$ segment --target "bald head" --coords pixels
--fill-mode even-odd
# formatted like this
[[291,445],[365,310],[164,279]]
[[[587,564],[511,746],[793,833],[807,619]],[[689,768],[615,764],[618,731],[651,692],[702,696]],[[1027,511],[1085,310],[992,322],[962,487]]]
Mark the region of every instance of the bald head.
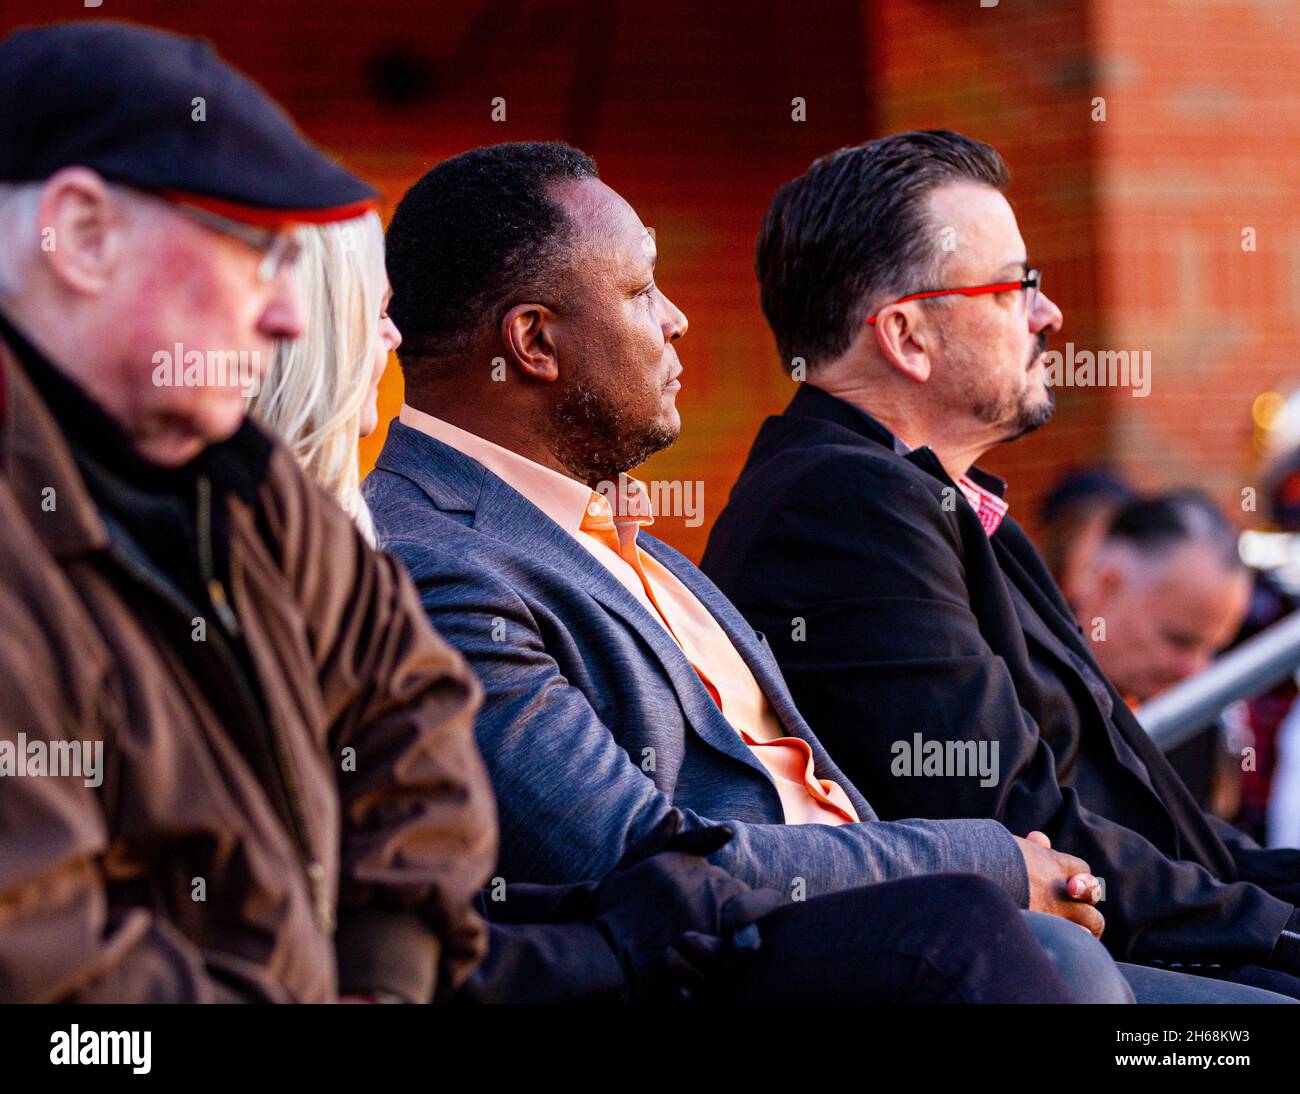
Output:
[[1092,640],[1094,653],[1110,679],[1127,698],[1142,702],[1202,669],[1237,633],[1248,606],[1251,584],[1249,574],[1237,555],[1235,530],[1207,497],[1192,491],[1132,502],[1117,514],[1082,584],[1079,600],[1080,621]]

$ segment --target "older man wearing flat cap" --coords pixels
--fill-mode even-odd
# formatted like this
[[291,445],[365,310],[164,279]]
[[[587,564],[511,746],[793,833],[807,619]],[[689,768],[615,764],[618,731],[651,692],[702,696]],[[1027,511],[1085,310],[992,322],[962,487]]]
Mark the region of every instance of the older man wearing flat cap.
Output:
[[303,319],[291,276],[294,224],[348,219],[374,206],[374,192],[310,145],[272,101],[200,42],[123,24],[89,22],[19,31],[0,44],[0,100],[25,106],[0,112],[0,675],[0,1000],[332,1000],[339,992],[417,1001],[461,980],[483,951],[485,932],[471,902],[495,861],[496,813],[471,730],[480,692],[460,658],[434,635],[403,571],[369,548],[283,449],[245,419],[246,397],[275,339],[296,337]]

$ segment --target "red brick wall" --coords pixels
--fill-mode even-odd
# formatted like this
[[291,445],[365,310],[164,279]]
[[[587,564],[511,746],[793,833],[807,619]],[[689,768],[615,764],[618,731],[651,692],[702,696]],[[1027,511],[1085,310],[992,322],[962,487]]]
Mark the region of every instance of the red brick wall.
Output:
[[[994,144],[1008,162],[1012,175],[1011,198],[1031,261],[1043,269],[1044,288],[1064,312],[1065,324],[1057,343],[1069,338],[1081,347],[1097,345],[1101,327],[1098,305],[1100,274],[1097,267],[1096,124],[1089,120],[1095,85],[1089,2],[1078,0],[1032,6],[1021,0],[1003,0],[994,8],[981,8],[977,0],[906,0],[878,4],[874,50],[880,131],[948,127]],[[1041,494],[1069,465],[1108,458],[1108,398],[1103,392],[1058,389],[1057,414],[1046,429],[990,454],[982,464],[1008,478],[1012,513],[1032,527],[1032,514]]]
[[[51,0],[0,0],[6,24],[90,15],[124,17],[204,35],[285,103],[304,128],[378,183],[393,200],[430,165],[467,147],[504,140],[569,139],[597,157],[606,180],[628,198],[657,233],[660,248],[659,283],[691,319],[691,330],[682,344],[684,433],[678,445],[647,464],[643,477],[703,480],[706,524],[689,529],[681,519],[662,519],[655,530],[695,558],[702,552],[709,523],[723,504],[761,417],[782,407],[792,394],[758,310],[751,260],[756,228],[773,190],[823,151],[868,137],[868,91],[861,43],[863,18],[858,0],[833,0],[797,10],[777,0],[738,5],[743,15],[678,0],[648,6],[624,1],[500,3],[443,0],[436,5],[392,0],[263,0],[247,8],[220,0],[190,0],[184,5],[144,0],[106,0],[97,11]],[[379,101],[367,74],[377,55],[401,49],[427,78],[428,96],[398,105]],[[385,379],[384,408],[392,412],[400,401],[400,375],[394,365]],[[506,98],[507,122],[490,121],[491,99]],[[807,99],[807,122],[791,121],[792,97]],[[373,461],[381,436],[363,445],[363,461]],[[406,63],[389,55],[388,71]]]
[[[439,0],[263,0],[248,6],[221,0],[105,0],[97,10],[64,0],[0,0],[3,25],[62,18],[123,17],[204,35],[286,104],[306,130],[380,185],[391,200],[438,159],[478,144],[510,139],[563,138],[583,146],[659,235],[661,287],[689,314],[692,329],[684,341],[683,440],[645,467],[644,477],[703,479],[706,523],[699,529],[665,518],[655,530],[696,558],[762,416],[780,409],[791,393],[759,313],[751,266],[754,233],[772,190],[822,152],[900,128],[946,126],[989,140],[1003,151],[1013,170],[1012,198],[1031,252],[1067,319],[1061,336],[1086,349],[1140,347],[1154,351],[1151,398],[1097,390],[1062,390],[1057,417],[1047,429],[999,452],[987,463],[1011,479],[1014,512],[1025,517],[1054,476],[1073,463],[1112,459],[1149,485],[1200,478],[1232,498],[1250,478],[1249,406],[1255,395],[1295,371],[1300,301],[1294,141],[1300,111],[1284,84],[1300,67],[1300,9],[1288,4],[1110,0],[1004,1],[985,9],[975,0],[836,0],[796,5],[770,0],[724,6],[665,0],[650,6],[619,0]],[[401,398],[396,367],[385,381],[384,405],[391,412]],[[1243,226],[1258,229],[1258,252],[1239,251]],[[489,120],[494,96],[506,98],[507,122]],[[807,121],[791,121],[792,97],[807,99]],[[1107,121],[1090,120],[1097,95],[1106,98]],[[363,461],[373,460],[379,437],[363,446]]]
[[[1152,0],[1071,0],[1044,6],[1009,0],[981,9],[975,0],[892,0],[878,5],[875,63],[881,130],[948,125],[993,142],[1013,166],[1013,199],[1031,255],[1044,267],[1047,290],[1063,308],[1066,323],[1058,340],[1083,349],[1149,350],[1153,356],[1150,396],[1100,389],[1059,390],[1058,415],[1049,428],[990,457],[986,463],[1011,479],[1015,510],[1021,514],[1062,469],[1076,463],[1108,459],[1146,488],[1200,482],[1240,514],[1241,488],[1256,483],[1250,404],[1262,391],[1290,388],[1300,376],[1300,209],[1296,201],[1300,168],[1295,152],[1300,113],[1293,86],[1300,63],[1300,7],[1286,3]],[[1257,229],[1258,251],[1242,252],[1244,227]],[[1105,121],[1093,121],[1095,97],[1105,99]]]
[[[1254,517],[1240,512],[1241,488],[1256,484],[1250,408],[1257,395],[1276,386],[1288,391],[1300,376],[1300,160],[1296,155],[1300,124],[1294,81],[1300,69],[1300,6],[1281,2],[1177,4],[1138,2],[1096,4],[1097,57],[1111,106],[1109,121],[1098,129],[1099,276],[1106,338],[1118,345],[1145,343],[1153,352],[1152,395],[1144,400],[1115,395],[1112,404],[1111,445],[1122,463],[1147,482],[1201,480],[1248,524]],[[1256,229],[1258,250],[1242,251],[1242,230]]]

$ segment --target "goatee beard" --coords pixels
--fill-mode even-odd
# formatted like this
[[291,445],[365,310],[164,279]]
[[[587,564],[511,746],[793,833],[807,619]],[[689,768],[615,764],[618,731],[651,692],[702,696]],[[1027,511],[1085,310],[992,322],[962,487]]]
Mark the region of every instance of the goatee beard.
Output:
[[[1007,429],[1001,443],[1015,440],[1039,429],[1052,418],[1055,407],[1055,392],[1051,385],[1044,381],[1045,399],[1041,402],[1035,403],[1030,401],[1030,392],[1025,390],[1014,404],[989,402],[977,403],[971,408],[976,418],[991,425],[1001,425]],[[1037,335],[1035,347],[1026,366],[1027,372],[1033,364],[1046,350],[1048,341],[1045,331]]]
[[1037,430],[1047,423],[1054,414],[1055,404],[1055,391],[1051,386],[1045,386],[1046,399],[1040,403],[1021,402],[1015,420],[1010,425],[1010,432],[1003,438],[1004,442],[1015,440]]
[[550,444],[553,454],[570,475],[594,489],[599,483],[616,481],[619,475],[640,465],[656,453],[672,445],[677,440],[677,430],[653,424],[630,422],[620,407],[593,389],[578,383],[568,389],[552,415]]

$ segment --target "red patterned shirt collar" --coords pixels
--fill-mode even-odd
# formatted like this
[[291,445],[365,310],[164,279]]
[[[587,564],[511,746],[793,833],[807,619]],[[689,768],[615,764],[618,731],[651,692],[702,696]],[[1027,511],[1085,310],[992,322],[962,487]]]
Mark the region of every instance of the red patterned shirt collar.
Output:
[[963,494],[974,509],[987,535],[991,537],[997,530],[1009,508],[1007,501],[990,489],[982,485],[968,474],[962,476],[957,483]]
[[[957,481],[957,486],[974,510],[987,536],[993,537],[1010,507],[1002,495],[1005,488],[1004,481],[977,468],[973,467]],[[902,455],[912,451],[912,447],[894,434],[894,450]]]

